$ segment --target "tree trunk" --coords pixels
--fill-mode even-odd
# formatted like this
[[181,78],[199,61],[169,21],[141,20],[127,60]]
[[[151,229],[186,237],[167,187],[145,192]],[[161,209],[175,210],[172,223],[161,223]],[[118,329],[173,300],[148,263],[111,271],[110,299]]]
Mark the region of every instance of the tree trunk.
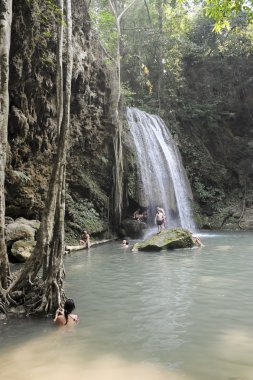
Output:
[[57,75],[56,79],[57,95],[57,122],[58,136],[60,135],[60,131],[61,127],[63,111],[63,64],[62,60],[63,50],[63,13],[64,11],[63,0],[58,0],[58,4],[59,12],[60,10],[62,16],[60,21],[58,25],[57,36]]
[[10,273],[5,240],[5,180],[6,154],[7,150],[8,113],[9,115],[9,94],[8,90],[9,76],[9,56],[11,32],[12,12],[12,0],[0,0],[0,75],[0,288],[2,287],[6,289],[8,285],[8,277]]
[[115,136],[113,141],[114,149],[115,160],[114,179],[114,221],[118,226],[121,222],[122,214],[123,192],[123,165],[122,142],[122,134],[123,128],[122,119],[120,116],[121,90],[121,60],[120,51],[121,29],[121,20],[123,16],[130,7],[134,4],[136,0],[132,0],[122,11],[118,16],[117,12],[116,1],[109,0],[109,4],[113,14],[115,18],[117,31],[117,41],[116,64],[116,69],[117,75],[116,80],[117,84],[116,85],[114,117],[115,127],[116,125]]
[[[66,68],[65,89],[63,105],[63,114],[59,138],[56,161],[54,165],[51,177],[47,199],[38,235],[37,243],[34,251],[20,275],[8,289],[8,292],[28,286],[34,281],[43,263],[43,284],[42,291],[35,301],[33,307],[36,312],[46,312],[51,311],[59,305],[62,299],[63,293],[62,289],[63,265],[62,257],[64,252],[64,224],[65,202],[65,185],[66,155],[70,125],[70,110],[71,88],[73,58],[72,33],[71,0],[65,0],[66,4],[66,18],[67,30],[66,53]],[[58,112],[62,112],[59,108]],[[60,117],[58,113],[58,121]]]
[[122,210],[123,192],[123,185],[122,187],[123,179],[123,166],[122,143],[122,129],[123,131],[122,119],[120,116],[121,85],[121,68],[120,45],[121,31],[120,27],[120,23],[118,19],[116,20],[117,32],[117,46],[116,67],[116,71],[117,75],[116,80],[116,92],[115,115],[115,121],[116,129],[114,139],[113,141],[115,157],[115,164],[114,187],[114,218],[117,225],[121,223]]
[[159,31],[158,33],[157,54],[157,58],[158,66],[157,64],[158,72],[157,91],[158,105],[158,109],[160,113],[161,107],[161,94],[162,90],[163,72],[162,52],[163,36],[163,1],[161,0],[157,0],[156,7],[157,5],[158,19],[158,27]]

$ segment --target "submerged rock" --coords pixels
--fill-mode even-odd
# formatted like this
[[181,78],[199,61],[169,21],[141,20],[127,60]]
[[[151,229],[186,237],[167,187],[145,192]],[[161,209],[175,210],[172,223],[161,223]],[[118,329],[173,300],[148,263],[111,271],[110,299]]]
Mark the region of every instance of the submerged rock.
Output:
[[180,228],[164,230],[161,233],[153,235],[151,238],[135,244],[132,251],[158,251],[166,249],[172,249],[193,247],[195,245],[192,234],[190,231]]

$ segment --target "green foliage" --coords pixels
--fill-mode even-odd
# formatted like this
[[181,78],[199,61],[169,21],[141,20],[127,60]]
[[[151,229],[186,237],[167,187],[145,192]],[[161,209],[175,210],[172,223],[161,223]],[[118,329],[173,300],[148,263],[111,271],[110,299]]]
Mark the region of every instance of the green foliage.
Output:
[[248,1],[244,0],[205,0],[205,6],[204,8],[207,16],[213,19],[215,23],[214,27],[214,31],[219,33],[224,29],[230,30],[231,26],[231,22],[238,14],[242,12],[246,14],[248,23],[252,23],[253,19],[253,10],[252,6],[253,4],[252,0]]
[[129,83],[125,82],[126,83],[121,83],[121,92],[127,106],[130,106],[134,100],[136,93],[132,91],[130,86]]
[[85,229],[91,234],[99,233],[107,230],[108,226],[107,221],[103,219],[95,209],[94,204],[90,200],[86,199],[81,199],[75,200],[68,195],[67,194],[66,201],[66,209],[67,225],[67,229],[68,241],[75,239],[75,240],[79,241],[82,229]]
[[209,102],[205,102],[201,104],[200,102],[192,101],[187,104],[183,105],[183,109],[188,119],[192,120],[193,119],[205,119],[205,121],[210,123],[211,121],[216,120],[221,117],[216,113],[217,107],[218,105],[222,103],[222,99],[217,96],[216,98],[212,99],[210,98]]
[[[198,98],[196,93],[194,98],[184,99],[184,95],[189,85],[186,81],[184,76],[187,60],[201,62],[204,57],[217,57],[217,63],[225,57],[249,57],[252,53],[253,25],[246,26],[247,19],[246,13],[239,12],[239,8],[235,6],[236,14],[230,24],[230,30],[218,33],[213,33],[215,20],[207,17],[203,6],[171,1],[162,2],[162,14],[159,15],[159,9],[157,0],[146,0],[146,8],[144,2],[136,2],[134,7],[130,8],[126,17],[122,19],[121,60],[122,68],[121,72],[123,85],[122,90],[126,99],[125,103],[138,105],[149,110],[153,108],[155,113],[158,106],[158,90],[162,108],[174,110],[181,109],[186,118],[205,118],[210,121],[217,119],[217,110],[224,101],[218,92],[214,97],[206,82],[205,98]],[[108,1],[94,0],[96,5],[93,9],[93,20],[99,31],[102,41],[109,41],[106,46],[111,54],[115,54],[113,47],[115,43],[116,31],[114,26],[115,20],[108,10]],[[158,88],[158,80],[161,79],[162,85]],[[218,7],[218,1],[214,4]],[[123,5],[119,2],[118,7]]]
[[99,40],[102,45],[111,56],[115,56],[116,52],[117,31],[114,17],[108,10],[95,8],[97,9],[91,9],[90,15],[93,23],[93,27],[97,33]]
[[96,204],[104,207],[105,206],[106,206],[108,202],[108,198],[106,196],[101,190],[96,182],[89,176],[82,173],[80,175],[80,185],[87,189],[90,194],[91,197]]
[[[64,27],[66,24],[63,17],[65,17],[55,1],[51,0],[41,1],[43,0],[26,0],[27,6],[27,12],[30,16],[30,28],[32,37],[31,42],[36,59],[40,58],[39,59],[40,63],[48,70],[52,70],[52,69],[56,63],[56,59],[55,52],[52,48],[56,43],[56,37],[57,25],[62,24]],[[49,44],[51,44],[51,46],[49,49]]]
[[51,22],[51,24],[53,20],[57,23],[62,23],[66,25],[62,11],[58,6],[55,1],[51,0],[44,0],[42,3],[38,0],[26,0],[30,8],[36,9],[36,12],[39,18],[45,22]]
[[193,187],[197,195],[199,200],[202,204],[209,203],[215,203],[220,200],[224,199],[225,195],[221,189],[220,188],[216,188],[212,186],[205,186],[200,179],[201,178],[195,177],[193,183]]

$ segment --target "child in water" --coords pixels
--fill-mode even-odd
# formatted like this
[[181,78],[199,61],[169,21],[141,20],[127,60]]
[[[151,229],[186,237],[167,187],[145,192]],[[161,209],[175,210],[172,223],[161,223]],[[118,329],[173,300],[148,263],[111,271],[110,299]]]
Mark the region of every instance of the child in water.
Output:
[[72,312],[75,308],[75,305],[73,299],[67,299],[64,305],[64,306],[63,310],[62,308],[57,309],[54,320],[55,323],[60,326],[69,325],[67,326],[76,324],[79,320],[78,316],[76,314],[72,314]]
[[126,248],[129,247],[129,243],[125,238],[122,242],[122,248]]

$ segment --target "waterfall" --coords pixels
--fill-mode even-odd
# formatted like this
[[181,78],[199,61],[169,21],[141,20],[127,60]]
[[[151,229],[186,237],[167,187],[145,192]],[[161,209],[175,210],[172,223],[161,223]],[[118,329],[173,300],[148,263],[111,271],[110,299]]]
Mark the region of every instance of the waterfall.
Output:
[[155,115],[151,115],[136,108],[127,108],[127,117],[130,128],[130,132],[133,138],[134,149],[136,154],[138,169],[138,182],[139,204],[148,209],[149,221],[154,224],[155,210],[156,206],[162,207],[165,211],[167,222],[166,228],[170,228],[178,226],[191,230],[195,229],[194,223],[192,218],[191,205],[192,195],[190,186],[182,161],[180,153],[170,133],[163,120],[159,117]]

